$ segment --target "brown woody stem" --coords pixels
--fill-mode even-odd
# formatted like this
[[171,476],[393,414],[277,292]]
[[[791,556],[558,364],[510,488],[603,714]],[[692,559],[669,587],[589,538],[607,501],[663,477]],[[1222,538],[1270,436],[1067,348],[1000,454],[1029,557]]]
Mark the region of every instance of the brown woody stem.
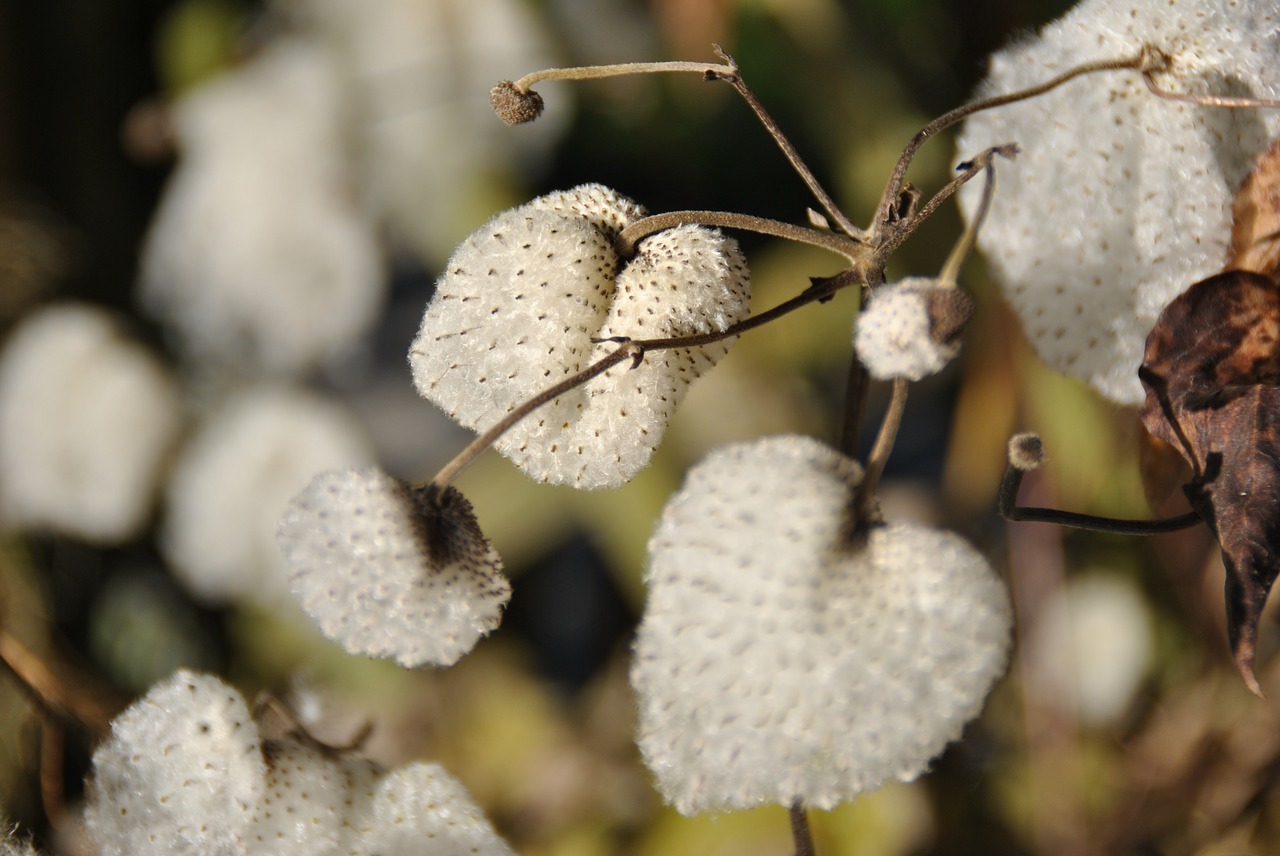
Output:
[[1207,106],[1227,108],[1280,108],[1280,100],[1245,97],[1215,96],[1173,92],[1162,88],[1155,82],[1151,71],[1143,71],[1143,80],[1148,90],[1153,94],[1164,99]]
[[839,208],[818,181],[784,133],[742,79],[735,61],[717,44],[715,50],[718,56],[725,61],[730,71],[708,72],[708,76],[727,82],[739,93],[777,144],[793,168],[840,231],[853,238],[861,240],[863,233]]
[[535,83],[547,80],[584,80],[656,73],[696,73],[708,78],[717,78],[722,74],[736,74],[736,68],[709,63],[699,63],[683,61],[645,62],[545,69],[528,74],[513,82],[514,88],[526,94]]
[[976,242],[977,235],[989,211],[995,188],[995,171],[991,163],[991,158],[988,154],[983,167],[984,175],[983,191],[978,208],[961,237],[954,246],[940,272],[938,279],[941,285],[952,286],[956,285],[960,270]]
[[802,802],[797,802],[789,807],[790,824],[795,848],[795,856],[817,856],[806,811]]
[[643,356],[644,351],[631,342],[624,342],[618,349],[565,380],[547,389],[510,411],[497,423],[476,438],[437,473],[429,484],[429,489],[438,497],[459,474],[495,442],[504,433],[519,421],[540,407],[629,358],[637,360]]
[[980,172],[990,169],[995,156],[998,155],[1013,159],[1018,152],[1016,144],[1010,143],[987,149],[972,160],[959,165],[960,174],[951,180],[945,185],[905,222],[898,223],[883,236],[881,242],[876,245],[876,253],[879,258],[886,259],[903,243],[945,202],[949,199],[964,185]]
[[904,148],[886,186],[876,210],[869,232],[876,233],[889,222],[909,166],[919,150],[928,139],[975,113],[1014,103],[1041,95],[1079,76],[1098,72],[1129,69],[1141,69],[1149,60],[1149,53],[1145,50],[1139,54],[1125,58],[1084,63],[1036,86],[1003,95],[978,100],[949,111],[925,125]]
[[12,675],[46,717],[75,723],[96,736],[105,735],[117,706],[113,700],[97,697],[87,684],[83,675],[62,676],[49,667],[40,657],[5,630],[0,629],[0,665]]
[[829,250],[855,263],[866,255],[866,248],[861,243],[846,236],[804,227],[781,221],[733,212],[711,211],[674,211],[644,217],[624,228],[615,239],[615,247],[624,258],[632,256],[638,243],[649,236],[677,226],[693,224],[747,231],[780,238]]
[[619,337],[600,340],[620,344],[619,348],[576,374],[545,390],[507,413],[500,421],[476,438],[437,473],[428,484],[428,489],[436,496],[440,496],[459,474],[494,443],[505,432],[536,409],[629,358],[638,363],[648,351],[698,347],[730,338],[779,318],[805,305],[830,299],[838,290],[863,282],[866,275],[863,268],[849,268],[830,278],[815,280],[809,289],[770,310],[732,325],[722,331],[685,336],[654,339],[630,339]]
[[1195,511],[1171,518],[1149,520],[1117,519],[1047,508],[1018,506],[1017,497],[1025,471],[1009,464],[1006,469],[998,494],[998,505],[1000,513],[1006,520],[1017,522],[1041,522],[1105,533],[1129,535],[1150,535],[1183,530],[1201,522],[1200,516]]
[[868,392],[870,388],[870,376],[862,362],[854,351],[851,359],[850,368],[846,386],[843,421],[840,438],[840,450],[847,457],[856,459]]
[[892,383],[892,396],[875,442],[868,457],[863,477],[857,488],[854,503],[854,519],[859,527],[869,523],[878,522],[878,511],[875,506],[878,485],[895,442],[907,401],[909,382],[902,378],[895,378]]

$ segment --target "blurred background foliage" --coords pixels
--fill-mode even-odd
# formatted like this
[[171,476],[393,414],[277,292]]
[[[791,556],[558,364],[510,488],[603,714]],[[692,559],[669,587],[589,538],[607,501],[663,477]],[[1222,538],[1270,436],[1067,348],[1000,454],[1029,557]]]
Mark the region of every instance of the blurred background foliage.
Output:
[[[850,353],[852,294],[750,333],[689,395],[653,465],[626,488],[599,495],[537,485],[491,454],[460,480],[513,577],[515,593],[503,627],[452,670],[412,672],[346,655],[294,621],[258,605],[207,607],[188,595],[164,566],[154,530],[108,550],[49,533],[9,531],[0,542],[0,611],[7,661],[16,658],[112,711],[181,664],[220,671],[246,690],[285,697],[320,736],[341,744],[367,722],[375,726],[365,751],[389,764],[420,756],[441,759],[468,787],[521,854],[787,854],[792,846],[781,808],[685,820],[662,806],[635,752],[627,662],[630,634],[644,602],[644,545],[657,514],[689,465],[715,444],[793,430],[835,441]],[[1203,529],[1146,541],[1002,524],[992,510],[1010,432],[1033,429],[1044,435],[1051,462],[1024,485],[1024,502],[1130,517],[1150,515],[1139,478],[1137,417],[1039,364],[975,258],[961,278],[980,303],[958,363],[914,390],[885,488],[886,512],[957,528],[987,551],[1011,583],[1020,624],[1013,665],[980,719],[921,782],[889,787],[831,813],[813,813],[820,854],[922,854],[1279,853],[1280,713],[1242,688],[1225,652],[1219,562]],[[0,335],[46,301],[81,299],[128,315],[135,333],[163,348],[156,322],[134,309],[140,247],[176,157],[166,113],[171,102],[242,61],[282,27],[271,11],[247,0],[9,0],[0,11]],[[866,0],[544,0],[531,4],[561,65],[664,58],[709,59],[713,41],[733,53],[752,87],[855,222],[868,218],[901,145],[926,121],[967,99],[991,51],[1063,12],[1066,0]],[[635,197],[652,211],[716,207],[802,223],[813,200],[731,89],[667,75],[548,89],[548,116],[566,124],[547,158],[492,165],[437,237],[449,246],[501,207],[593,180]],[[387,467],[405,478],[427,479],[467,438],[414,396],[403,358],[443,259],[401,249],[389,251],[390,297],[380,323],[348,364],[314,374],[308,382],[348,402],[365,422]],[[75,809],[93,732],[42,720],[19,681],[0,674],[0,808],[55,852],[75,852]],[[744,234],[757,310],[781,301],[839,265],[818,252]],[[961,228],[949,205],[899,253],[893,274],[936,272]],[[946,134],[924,149],[909,178],[927,193],[944,183],[956,155]],[[1275,659],[1275,633],[1264,629],[1260,663]],[[1276,669],[1262,668],[1263,687],[1280,687]],[[457,96],[485,101],[484,87]]]

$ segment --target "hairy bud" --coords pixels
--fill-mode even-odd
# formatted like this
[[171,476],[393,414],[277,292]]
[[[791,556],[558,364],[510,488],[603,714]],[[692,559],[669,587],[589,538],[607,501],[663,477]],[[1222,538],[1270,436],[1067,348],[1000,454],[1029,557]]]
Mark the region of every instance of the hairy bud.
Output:
[[507,125],[513,126],[530,122],[538,118],[544,110],[544,102],[540,94],[532,90],[523,91],[517,88],[513,82],[504,80],[492,88],[490,94],[490,104],[495,114]]

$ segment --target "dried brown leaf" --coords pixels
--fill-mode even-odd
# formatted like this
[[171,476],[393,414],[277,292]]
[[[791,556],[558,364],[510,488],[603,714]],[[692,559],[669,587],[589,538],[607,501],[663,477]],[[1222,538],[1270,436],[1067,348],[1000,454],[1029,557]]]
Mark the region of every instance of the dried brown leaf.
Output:
[[1193,508],[1213,530],[1219,542],[1227,572],[1225,591],[1229,640],[1237,666],[1248,688],[1261,694],[1253,671],[1258,621],[1270,589],[1280,573],[1280,353],[1280,287],[1267,276],[1236,269],[1196,283],[1166,307],[1149,336],[1140,376],[1148,394],[1141,415],[1148,432],[1179,450],[1193,470],[1192,480],[1184,489]]

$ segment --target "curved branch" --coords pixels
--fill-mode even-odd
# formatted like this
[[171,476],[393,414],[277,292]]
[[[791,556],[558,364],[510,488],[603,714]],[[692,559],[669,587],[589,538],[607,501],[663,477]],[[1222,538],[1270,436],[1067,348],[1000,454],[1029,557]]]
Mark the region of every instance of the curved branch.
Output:
[[621,255],[628,257],[633,256],[637,244],[646,237],[677,226],[692,224],[753,232],[825,249],[855,263],[865,256],[866,250],[863,244],[846,236],[795,225],[787,222],[732,212],[695,210],[667,212],[645,217],[624,228],[615,239],[615,245]]

